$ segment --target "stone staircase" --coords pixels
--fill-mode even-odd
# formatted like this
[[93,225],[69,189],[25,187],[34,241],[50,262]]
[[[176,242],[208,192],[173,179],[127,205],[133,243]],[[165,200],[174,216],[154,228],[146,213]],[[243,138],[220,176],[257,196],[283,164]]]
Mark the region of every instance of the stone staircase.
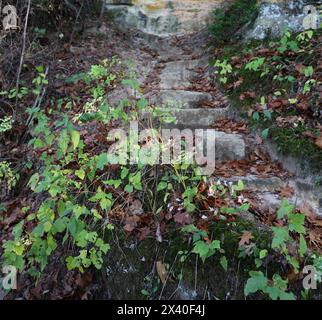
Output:
[[177,128],[181,130],[188,129],[194,130],[197,129],[203,129],[207,130],[207,139],[216,140],[206,143],[209,145],[215,145],[215,150],[207,150],[208,156],[212,157],[219,161],[230,160],[239,160],[244,159],[246,152],[246,147],[245,142],[242,136],[237,134],[229,134],[209,128],[219,119],[225,117],[229,117],[230,113],[230,107],[226,103],[216,108],[206,107],[218,98],[207,92],[193,91],[189,89],[193,83],[193,79],[197,76],[196,69],[204,70],[208,63],[208,59],[192,60],[182,60],[180,59],[166,63],[160,74],[159,90],[152,91],[148,96],[149,100],[156,105],[161,106],[161,110],[168,111],[176,118],[176,122],[172,124],[167,124],[163,123],[161,127],[170,128]]
[[[116,22],[123,30],[136,28],[140,35],[136,47],[148,46],[150,50],[154,51],[153,60],[146,63],[153,65],[158,72],[156,79],[144,83],[145,89],[145,95],[151,104],[171,113],[176,119],[175,124],[161,123],[163,128],[193,129],[207,129],[207,139],[211,139],[209,145],[214,145],[216,149],[206,150],[208,155],[218,162],[242,160],[255,151],[253,142],[243,135],[212,129],[215,121],[222,118],[233,118],[234,114],[226,98],[218,90],[212,90],[196,88],[195,84],[200,78],[212,80],[209,73],[207,72],[209,65],[205,47],[206,41],[201,33],[195,33],[207,25],[207,20],[214,7],[223,5],[224,1],[182,0],[167,1],[141,0],[134,1],[126,0],[108,0],[107,5],[107,10],[113,13]],[[279,190],[288,185],[294,187],[295,191],[293,201],[298,203],[308,201],[318,214],[322,214],[322,200],[320,195],[315,195],[313,191],[300,189],[298,186],[300,179],[296,178],[284,180],[274,176],[267,178],[254,175],[245,175],[241,177],[236,174],[231,180],[243,179],[248,189],[255,191],[269,209],[278,207],[280,200],[277,194]],[[151,114],[143,113],[142,119],[151,118]],[[140,75],[142,82],[144,77]],[[219,178],[215,171],[215,177]],[[216,87],[212,83],[212,88]]]

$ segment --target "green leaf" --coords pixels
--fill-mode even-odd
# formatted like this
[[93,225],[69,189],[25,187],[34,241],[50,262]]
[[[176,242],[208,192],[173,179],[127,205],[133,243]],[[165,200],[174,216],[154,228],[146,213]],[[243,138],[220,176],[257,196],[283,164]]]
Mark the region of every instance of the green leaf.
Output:
[[301,233],[300,236],[300,241],[299,248],[299,252],[301,256],[302,257],[303,257],[305,253],[306,253],[308,249],[306,241],[303,235]]
[[264,130],[263,130],[261,135],[263,139],[266,139],[264,140],[268,139],[269,134],[269,130],[271,129],[268,128]]
[[220,263],[224,270],[227,271],[228,267],[228,262],[226,257],[224,256],[223,255],[220,259]]
[[253,113],[252,117],[254,121],[258,121],[260,119],[259,112],[258,113],[257,111]]
[[134,90],[138,91],[140,89],[140,85],[139,85],[138,81],[131,79],[124,79],[123,81],[122,79],[122,84],[130,87]]
[[148,291],[144,289],[142,289],[141,292],[141,294],[145,296],[149,296],[150,295]]
[[132,193],[134,189],[132,185],[129,184],[125,186],[124,190],[128,193]]
[[215,240],[211,242],[213,243],[210,244],[210,248],[211,250],[220,249],[220,242],[219,240]]
[[263,291],[266,289],[268,280],[261,271],[251,271],[250,274],[251,278],[248,279],[246,285],[244,289],[244,293],[246,297],[247,296],[252,293],[254,293],[258,291]]
[[209,245],[205,242],[201,240],[196,242],[194,247],[192,251],[194,253],[198,254],[203,262],[207,259],[209,251]]
[[162,181],[158,184],[157,189],[157,191],[161,191],[167,188],[168,184],[166,183],[168,182]]
[[85,171],[82,169],[77,170],[75,171],[75,175],[80,179],[83,180],[85,177]]
[[61,233],[65,230],[67,226],[63,218],[58,218],[55,222],[53,226],[56,232]]
[[290,99],[288,99],[289,103],[292,104],[296,104],[298,101],[298,99],[294,98]]
[[264,249],[260,251],[259,255],[260,259],[263,259],[267,256],[268,252],[266,249]]
[[23,220],[17,224],[13,229],[12,233],[15,239],[20,239],[21,237],[24,224],[24,221]]
[[121,172],[121,179],[125,179],[123,178],[127,177],[128,173],[129,173],[129,169],[125,168],[123,168]]
[[31,190],[35,191],[36,187],[38,184],[40,177],[38,173],[36,173],[33,175],[32,176],[29,181],[28,184],[30,186]]
[[44,230],[45,232],[49,232],[52,228],[52,223],[48,221],[47,220],[44,224]]
[[237,185],[233,185],[233,190],[236,191],[243,191],[245,187],[243,181],[241,180],[239,180]]
[[67,131],[66,129],[61,132],[59,137],[58,140],[58,148],[59,146],[58,153],[58,158],[62,158],[66,153],[68,148],[69,142],[69,137],[67,133]]
[[289,233],[287,229],[282,227],[272,227],[272,228],[274,235],[272,243],[272,248],[279,248],[283,245],[288,241],[290,240],[290,238]]
[[148,101],[146,99],[142,98],[137,102],[137,107],[142,110],[146,108],[148,105]]
[[268,110],[264,110],[264,112],[263,112],[265,117],[270,120],[272,119],[272,115],[270,111]]
[[294,231],[301,234],[304,233],[305,233],[305,229],[304,225],[305,215],[303,214],[289,214],[288,219],[289,225],[289,229],[290,231]]
[[278,219],[282,219],[286,217],[293,212],[295,208],[294,205],[290,204],[289,203],[287,199],[283,199],[280,207],[277,213],[278,215]]
[[74,130],[73,130],[71,134],[72,141],[74,149],[74,150],[78,147],[80,140],[80,135],[78,131]]
[[103,153],[101,154],[97,157],[96,168],[100,170],[103,170],[104,168],[108,163],[108,157],[107,153]]
[[106,210],[110,208],[112,204],[112,201],[109,199],[105,198],[101,200],[100,203],[100,207],[104,210]]

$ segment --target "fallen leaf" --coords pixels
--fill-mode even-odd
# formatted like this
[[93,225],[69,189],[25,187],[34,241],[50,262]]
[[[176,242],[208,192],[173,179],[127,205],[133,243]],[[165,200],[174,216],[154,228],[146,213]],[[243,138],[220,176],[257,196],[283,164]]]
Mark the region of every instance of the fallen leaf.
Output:
[[183,226],[190,224],[193,222],[190,214],[189,214],[185,212],[179,212],[174,215],[174,221]]
[[239,246],[243,246],[243,245],[251,243],[250,242],[250,241],[253,237],[251,232],[245,231],[241,237],[241,240],[239,242]]
[[263,141],[261,137],[257,134],[256,133],[255,139],[255,143],[258,145],[262,144]]
[[315,145],[321,149],[322,149],[322,136],[320,136],[317,140],[316,138]]
[[294,194],[294,189],[292,187],[288,186],[283,188],[282,188],[279,193],[280,197],[283,198],[291,198]]
[[141,219],[137,216],[131,216],[126,219],[126,224],[125,222],[124,230],[128,232],[132,232],[137,226],[137,224],[140,220]]
[[163,261],[157,261],[156,266],[157,272],[162,283],[163,284],[165,284],[168,277],[167,272],[165,266],[162,262]]
[[144,211],[143,210],[141,201],[137,199],[135,199],[131,204],[128,209],[129,216],[130,215],[139,215],[143,214]]
[[236,82],[235,81],[233,85],[234,89],[235,89],[239,87],[244,81],[243,77],[240,77]]

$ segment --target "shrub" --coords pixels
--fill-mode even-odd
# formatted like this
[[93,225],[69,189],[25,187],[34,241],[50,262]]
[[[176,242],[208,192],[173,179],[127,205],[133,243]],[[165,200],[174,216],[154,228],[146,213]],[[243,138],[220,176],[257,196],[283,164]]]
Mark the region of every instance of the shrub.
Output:
[[214,21],[211,27],[211,31],[219,42],[228,42],[240,28],[249,23],[255,20],[257,16],[259,11],[256,0],[237,0],[227,8],[219,8],[214,11]]

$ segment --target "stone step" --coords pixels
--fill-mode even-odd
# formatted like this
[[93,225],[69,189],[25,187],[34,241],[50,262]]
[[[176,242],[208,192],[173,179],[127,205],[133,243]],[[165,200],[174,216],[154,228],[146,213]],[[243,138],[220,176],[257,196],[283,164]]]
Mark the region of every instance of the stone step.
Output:
[[221,179],[219,175],[218,177],[215,172],[215,177],[219,179],[224,180],[230,181],[234,183],[236,183],[240,180],[244,181],[245,188],[246,190],[262,192],[270,192],[272,193],[288,185],[288,181],[284,181],[280,178],[275,176],[266,178],[251,174],[246,176],[235,176],[227,178],[223,178]]
[[[197,156],[207,156],[208,162],[213,164],[217,161],[224,161],[241,160],[245,158],[246,154],[246,146],[245,141],[242,135],[236,134],[230,134],[212,129],[196,129],[191,131],[194,136],[196,149],[195,151]],[[179,131],[183,133],[187,131]],[[212,172],[214,172],[214,167]]]
[[179,61],[175,61],[167,63],[160,76],[160,89],[165,90],[171,89],[175,89],[179,87],[187,87],[191,85],[191,79],[198,74],[193,70],[200,65],[200,60],[181,60]]
[[161,90],[152,101],[159,106],[163,106],[167,108],[171,107],[177,108],[192,109],[196,108],[201,107],[203,103],[212,101],[212,96],[210,93],[202,92],[198,92],[182,90]]
[[241,160],[245,158],[246,154],[246,146],[245,141],[242,135],[236,134],[229,134],[224,132],[216,131],[212,129],[208,129],[208,131],[213,131],[212,135],[212,139],[215,138],[215,159],[219,161]]
[[[213,125],[215,121],[221,118],[229,117],[230,112],[230,108],[226,107],[227,108],[202,108],[188,109],[172,110],[160,108],[158,112],[161,115],[159,118],[157,115],[153,116],[148,112],[141,112],[141,121],[145,122],[154,123],[161,123],[163,127],[170,128],[174,127],[175,128],[185,129],[189,128],[194,129],[203,128],[207,128],[212,125]],[[160,117],[162,119],[170,117],[175,117],[175,122],[168,123],[165,121],[160,121]]]

